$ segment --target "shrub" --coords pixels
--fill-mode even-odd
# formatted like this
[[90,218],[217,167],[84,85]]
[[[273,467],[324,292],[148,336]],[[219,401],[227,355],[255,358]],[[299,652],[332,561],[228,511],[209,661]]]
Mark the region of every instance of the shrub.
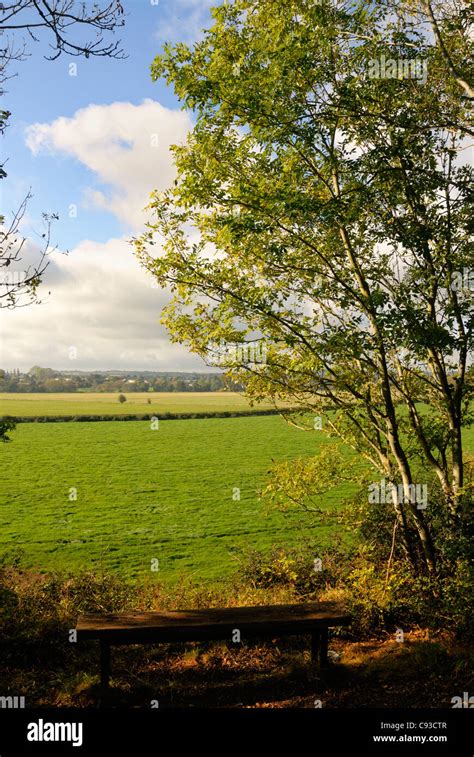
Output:
[[237,583],[248,584],[253,587],[266,589],[276,586],[285,586],[292,587],[298,595],[302,597],[311,595],[316,596],[325,590],[336,587],[349,570],[350,560],[347,553],[339,547],[322,547],[315,544],[311,544],[293,548],[288,550],[281,547],[275,547],[269,552],[261,552],[254,550],[247,550],[236,558],[240,561],[240,566],[235,579]]
[[9,432],[15,429],[16,425],[13,419],[9,417],[5,416],[6,417],[0,418],[0,441],[5,442],[5,443],[11,441],[11,439],[8,435],[8,431]]
[[[315,544],[295,549],[274,548],[268,552],[248,551],[239,556],[240,566],[235,578],[236,588],[246,584],[254,590],[263,589],[285,588],[292,591],[298,600],[337,600],[346,605],[353,617],[351,632],[357,636],[365,636],[393,631],[399,627],[405,630],[419,626],[437,630],[454,630],[460,638],[474,638],[474,628],[471,609],[474,604],[474,576],[470,561],[464,558],[459,559],[454,570],[441,570],[436,577],[414,576],[407,561],[400,557],[387,569],[387,559],[380,559],[379,546],[359,545],[346,552],[339,547],[318,548]],[[315,555],[319,555],[322,562],[321,570],[315,570]]]

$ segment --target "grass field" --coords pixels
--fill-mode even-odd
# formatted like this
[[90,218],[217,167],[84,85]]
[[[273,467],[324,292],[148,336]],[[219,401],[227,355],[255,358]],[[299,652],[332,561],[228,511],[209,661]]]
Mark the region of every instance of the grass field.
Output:
[[[1,446],[3,493],[0,502],[0,554],[19,548],[22,566],[39,570],[107,567],[128,577],[150,574],[151,559],[158,559],[160,569],[156,576],[164,580],[192,574],[197,579],[217,579],[236,570],[235,549],[250,547],[264,549],[274,544],[291,544],[311,535],[326,544],[331,538],[330,527],[318,525],[311,516],[298,510],[288,515],[271,509],[258,498],[257,489],[263,484],[273,458],[280,460],[312,454],[325,439],[321,432],[303,432],[289,426],[278,416],[161,421],[159,430],[152,431],[147,421],[87,423],[23,423],[12,434],[12,443]],[[325,507],[339,506],[348,489],[339,489],[326,495]],[[77,501],[69,501],[70,488],[77,488]],[[240,501],[233,499],[235,487],[240,489]]]
[[[303,512],[281,513],[271,509],[257,497],[273,459],[281,460],[314,454],[327,440],[322,431],[303,432],[289,426],[278,416],[160,421],[158,431],[152,431],[148,421],[20,424],[12,435],[12,444],[2,444],[2,493],[0,497],[0,553],[19,551],[21,565],[35,570],[91,568],[113,569],[128,577],[150,574],[151,559],[159,560],[158,578],[176,580],[182,575],[215,580],[236,570],[235,552],[244,548],[266,549],[274,544],[291,545],[304,538],[313,537],[323,545],[334,539],[334,526],[322,525]],[[149,394],[129,394],[129,401],[120,406],[112,394],[1,395],[3,411],[12,415],[92,414],[136,412],[205,412],[249,409],[245,401],[239,394],[215,393],[152,394],[153,406],[146,403]],[[327,493],[322,504],[324,508],[337,509],[352,489],[344,486]],[[467,451],[474,451],[474,428],[465,432]],[[77,488],[77,500],[69,501],[70,488]],[[240,500],[233,498],[235,488],[240,489]]]
[[[251,409],[248,401],[238,393],[226,392],[213,392],[193,393],[189,392],[131,393],[123,392],[128,400],[122,404],[118,402],[118,393],[0,393],[0,416],[25,416],[108,415],[120,415],[154,413],[201,413],[247,411]],[[270,403],[254,405],[254,409],[269,409],[273,407]]]

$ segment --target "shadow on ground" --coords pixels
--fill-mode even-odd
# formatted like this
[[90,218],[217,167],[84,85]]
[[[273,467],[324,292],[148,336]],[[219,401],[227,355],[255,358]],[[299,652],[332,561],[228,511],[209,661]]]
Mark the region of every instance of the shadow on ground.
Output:
[[[311,708],[316,707],[450,707],[452,697],[472,688],[472,660],[467,649],[458,649],[449,637],[430,638],[422,631],[407,635],[402,643],[392,639],[355,642],[333,639],[330,645],[332,661],[328,669],[320,672],[311,668],[310,655],[304,638],[286,642],[275,640],[270,643],[238,648],[226,644],[147,647],[116,648],[113,652],[113,669],[110,694],[104,705],[120,707],[184,707],[188,708],[289,707]],[[67,694],[64,689],[55,703],[79,706],[96,706],[99,692],[97,678],[92,668],[89,674],[75,679]],[[90,657],[97,672],[98,653]]]

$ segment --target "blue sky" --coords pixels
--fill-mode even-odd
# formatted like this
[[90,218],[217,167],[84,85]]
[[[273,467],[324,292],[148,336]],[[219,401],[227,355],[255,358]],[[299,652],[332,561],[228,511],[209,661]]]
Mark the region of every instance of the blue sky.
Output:
[[[48,50],[46,37],[36,44],[26,39],[29,57],[15,66],[18,75],[8,82],[5,105],[12,113],[3,148],[7,163],[8,178],[2,181],[2,206],[6,216],[18,206],[30,187],[33,194],[22,229],[27,240],[25,260],[34,259],[42,230],[41,211],[59,213],[60,219],[54,225],[53,240],[60,250],[53,255],[46,275],[44,292],[51,291],[42,304],[7,312],[3,319],[0,367],[27,369],[37,363],[55,368],[181,370],[205,368],[200,359],[171,344],[158,321],[160,311],[169,295],[156,289],[139,267],[126,240],[143,228],[143,209],[152,188],[165,188],[175,176],[168,146],[185,138],[193,123],[164,82],[151,82],[149,66],[165,40],[193,42],[211,21],[209,0],[158,0],[124,0],[125,25],[117,34],[128,57],[123,60],[73,58],[62,54],[56,61],[44,60]],[[76,353],[74,365],[68,355]],[[68,257],[60,253],[69,249]]]

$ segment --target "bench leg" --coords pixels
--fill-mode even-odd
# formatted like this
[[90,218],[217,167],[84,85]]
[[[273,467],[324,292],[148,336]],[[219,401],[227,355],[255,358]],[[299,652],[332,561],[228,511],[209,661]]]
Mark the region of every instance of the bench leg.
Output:
[[321,636],[319,630],[312,631],[311,650],[311,658],[312,666],[315,667],[318,665],[321,643]]
[[311,655],[311,660],[314,667],[324,668],[328,666],[328,629],[319,629],[312,632]]
[[109,688],[109,684],[111,668],[110,651],[110,645],[108,642],[101,640],[100,643],[100,688],[101,698],[103,698],[107,695]]

